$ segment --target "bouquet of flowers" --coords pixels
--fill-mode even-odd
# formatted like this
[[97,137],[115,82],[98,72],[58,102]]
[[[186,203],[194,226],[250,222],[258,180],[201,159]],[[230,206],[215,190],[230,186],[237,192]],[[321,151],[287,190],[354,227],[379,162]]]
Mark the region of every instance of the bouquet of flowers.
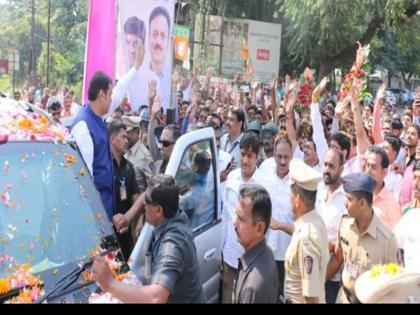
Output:
[[368,59],[370,51],[370,45],[365,46],[363,47],[358,41],[359,48],[358,48],[356,60],[352,67],[350,72],[346,74],[341,86],[338,96],[339,100],[342,101],[347,97],[354,83],[361,85],[360,98],[362,100],[371,95],[371,94],[367,92],[367,84],[368,78],[371,68]]
[[295,106],[295,110],[297,113],[301,113],[309,110],[312,99],[312,93],[314,88],[313,85],[313,71],[308,68],[306,68],[303,75],[303,79],[299,80],[301,81],[300,88],[298,94],[298,98],[297,102]]

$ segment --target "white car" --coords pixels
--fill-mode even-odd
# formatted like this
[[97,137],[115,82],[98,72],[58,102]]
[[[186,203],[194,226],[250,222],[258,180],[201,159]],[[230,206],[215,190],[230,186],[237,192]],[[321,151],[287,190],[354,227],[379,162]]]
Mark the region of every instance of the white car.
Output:
[[[219,194],[219,176],[218,163],[214,130],[211,128],[197,130],[183,135],[176,143],[165,173],[174,176],[179,187],[189,187],[185,190],[181,189],[180,198],[180,207],[192,188],[188,184],[188,180],[193,172],[191,166],[194,153],[199,152],[203,152],[212,160],[207,175],[207,182],[205,194],[200,195],[200,205],[204,205],[205,210],[209,214],[204,221],[198,222],[194,219],[194,213],[191,215],[193,231],[203,285],[204,292],[209,303],[217,303],[219,299],[219,292],[220,280],[219,271],[221,262],[222,242],[221,205],[221,200]],[[148,249],[154,227],[146,223],[142,230],[128,263],[132,272],[141,280],[145,281],[144,268],[145,256]]]

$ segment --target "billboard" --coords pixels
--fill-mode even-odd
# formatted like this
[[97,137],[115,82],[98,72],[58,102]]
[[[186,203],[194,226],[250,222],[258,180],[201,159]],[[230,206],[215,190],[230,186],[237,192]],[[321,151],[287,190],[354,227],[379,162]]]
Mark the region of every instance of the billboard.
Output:
[[252,63],[253,73],[263,82],[268,83],[273,72],[278,73],[280,61],[281,39],[281,33],[282,27],[280,24],[268,23],[250,20],[239,19],[229,20],[224,22],[223,44],[224,43],[222,58],[222,71],[224,76],[232,77],[236,74],[243,74],[246,67],[246,58],[244,57],[243,42],[245,40],[249,49],[247,56]]
[[[232,78],[237,74],[254,74],[263,82],[268,83],[272,73],[278,73],[280,62],[281,40],[282,24],[269,23],[244,19],[223,19],[218,16],[206,16],[203,23],[203,17],[199,15],[196,17],[195,32],[196,41],[203,42],[203,44],[196,44],[194,48],[194,60],[200,59],[200,55],[204,45],[207,54],[206,59],[213,60],[213,66],[218,66],[217,63],[221,58],[221,70],[224,77]],[[204,22],[206,31],[203,33],[203,24]]]
[[174,17],[174,0],[144,0],[140,1],[124,0],[118,0],[117,52],[116,75],[117,79],[122,77],[133,67],[136,53],[136,49],[139,41],[143,42],[146,52],[145,59],[127,93],[133,112],[137,111],[143,105],[149,106],[148,93],[148,89],[149,83],[153,80],[157,81],[157,96],[162,98],[163,105],[165,112],[168,108],[170,103],[171,87],[172,65],[172,33]]

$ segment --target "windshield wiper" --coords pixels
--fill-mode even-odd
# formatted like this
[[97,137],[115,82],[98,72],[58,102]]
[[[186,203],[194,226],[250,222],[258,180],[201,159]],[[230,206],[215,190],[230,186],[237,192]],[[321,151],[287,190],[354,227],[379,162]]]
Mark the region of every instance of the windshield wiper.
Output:
[[61,278],[55,285],[53,289],[33,303],[35,304],[41,304],[51,296],[64,290],[76,282],[80,275],[88,268],[92,265],[96,257],[103,256],[115,250],[115,248],[111,248],[104,251],[97,255],[93,256],[88,259],[80,266],[79,266],[66,275]]
[[[11,289],[5,293],[1,295],[0,296],[0,303],[3,303],[12,298],[19,295],[21,291],[21,290],[33,288],[32,287],[31,285],[24,285],[26,286],[15,287]],[[42,284],[41,286],[43,286]]]

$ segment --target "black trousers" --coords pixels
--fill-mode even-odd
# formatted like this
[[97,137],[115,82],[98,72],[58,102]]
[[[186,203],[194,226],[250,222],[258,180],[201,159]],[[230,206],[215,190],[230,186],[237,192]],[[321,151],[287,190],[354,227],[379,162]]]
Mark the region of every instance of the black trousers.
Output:
[[338,281],[327,281],[325,284],[325,295],[326,303],[329,304],[335,304],[339,289],[340,289],[340,282]]
[[276,263],[278,271],[278,278],[279,284],[278,282],[279,293],[278,291],[279,295],[285,296],[284,295],[284,284],[285,274],[284,261],[276,261]]

